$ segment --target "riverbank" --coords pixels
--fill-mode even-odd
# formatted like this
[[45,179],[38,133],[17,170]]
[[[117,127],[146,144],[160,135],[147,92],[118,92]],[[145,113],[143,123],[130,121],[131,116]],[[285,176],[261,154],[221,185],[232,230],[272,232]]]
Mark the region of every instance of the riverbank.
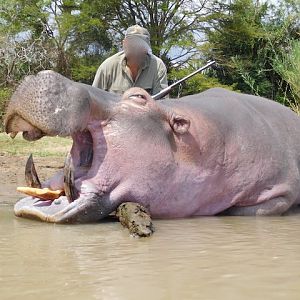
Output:
[[[13,188],[19,186],[23,186],[25,183],[25,179],[24,175],[25,165],[28,157],[32,152],[37,171],[41,181],[42,181],[51,176],[63,167],[66,154],[71,149],[72,140],[67,138],[51,137],[46,137],[34,142],[29,142],[23,139],[20,134],[13,140],[7,135],[3,133],[0,133],[0,189],[3,190],[8,187]],[[13,193],[15,191],[9,191]]]

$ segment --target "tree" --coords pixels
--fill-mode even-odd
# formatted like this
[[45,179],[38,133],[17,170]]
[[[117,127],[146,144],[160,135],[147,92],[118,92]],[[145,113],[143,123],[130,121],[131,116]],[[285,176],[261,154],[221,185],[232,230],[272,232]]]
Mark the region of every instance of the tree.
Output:
[[41,45],[40,49],[36,48],[35,52],[47,52],[49,64],[56,71],[68,77],[72,76],[71,65],[75,57],[80,58],[87,54],[87,50],[91,52],[91,40],[94,44],[101,39],[101,49],[108,49],[111,45],[105,33],[106,29],[97,24],[97,36],[95,33],[95,24],[91,24],[84,13],[80,11],[81,0],[42,0],[38,1],[34,0],[14,0],[10,1],[0,0],[1,7],[0,14],[0,20],[2,20],[2,25],[0,22],[0,27],[6,31],[6,39],[13,44],[30,44]]
[[276,7],[259,1],[247,0],[235,0],[230,3],[219,18],[211,23],[213,29],[207,32],[209,42],[202,48],[208,57],[214,57],[222,66],[217,75],[221,82],[229,85],[236,83],[238,89],[244,92],[263,96],[280,101],[282,101],[282,79],[280,75],[273,67],[273,62],[280,50],[284,48],[288,43],[289,39],[296,38],[295,21],[282,14],[280,9],[276,9]]
[[185,0],[166,1],[156,0],[115,0],[107,2],[88,0],[84,0],[81,7],[89,11],[90,18],[96,20],[101,20],[110,30],[114,44],[117,48],[121,46],[121,41],[124,36],[125,31],[130,25],[138,24],[148,29],[151,36],[151,45],[154,54],[162,58],[169,68],[175,61],[182,64],[195,55],[200,53],[197,47],[204,37],[201,32],[210,18],[216,1],[210,0],[203,0],[199,1]]
[[[66,76],[79,81],[90,83],[95,73],[100,60],[103,59],[104,53],[108,51],[111,47],[111,42],[106,34],[106,30],[101,23],[89,20],[87,14],[81,12],[80,7],[82,0],[0,0],[0,71],[2,75],[0,79],[0,122],[3,115],[3,111],[10,96],[16,86],[26,75],[33,74],[45,69],[52,69]],[[98,51],[94,51],[97,47]]]
[[[198,74],[186,81],[181,85],[174,89],[171,93],[171,97],[174,98],[190,95],[196,94],[204,91],[210,88],[221,87],[230,90],[237,90],[235,85],[230,86],[220,83],[218,79],[211,74],[214,72],[209,71],[204,74]],[[185,67],[179,69],[173,68],[169,75],[169,79],[175,82],[180,79],[186,76],[194,71],[199,68]]]

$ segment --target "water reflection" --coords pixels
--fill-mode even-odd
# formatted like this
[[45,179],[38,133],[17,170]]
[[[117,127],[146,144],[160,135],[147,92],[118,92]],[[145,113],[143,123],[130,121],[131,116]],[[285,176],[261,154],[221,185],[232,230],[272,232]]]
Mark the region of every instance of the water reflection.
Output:
[[290,299],[299,299],[300,289],[300,221],[299,216],[272,218],[248,218],[230,217],[200,218],[172,221],[155,221],[157,231],[151,239],[139,239],[129,238],[127,231],[121,228],[118,223],[110,223],[70,226],[47,224],[15,218],[12,213],[12,205],[0,205],[0,285],[1,299],[31,299],[38,297],[45,299],[219,299]]

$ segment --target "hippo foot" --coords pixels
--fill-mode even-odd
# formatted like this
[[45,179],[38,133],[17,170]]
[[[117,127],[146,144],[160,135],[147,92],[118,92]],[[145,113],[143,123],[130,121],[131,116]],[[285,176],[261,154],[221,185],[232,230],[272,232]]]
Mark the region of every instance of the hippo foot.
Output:
[[256,205],[241,207],[237,207],[235,206],[230,208],[219,214],[219,215],[240,216],[276,216],[281,215],[287,213],[290,208],[293,204],[293,200],[283,197],[277,197],[269,200]]
[[130,234],[135,237],[147,237],[151,236],[154,232],[154,227],[149,214],[145,208],[139,204],[131,202],[122,203],[117,209],[116,215],[119,219],[120,223],[129,230]]

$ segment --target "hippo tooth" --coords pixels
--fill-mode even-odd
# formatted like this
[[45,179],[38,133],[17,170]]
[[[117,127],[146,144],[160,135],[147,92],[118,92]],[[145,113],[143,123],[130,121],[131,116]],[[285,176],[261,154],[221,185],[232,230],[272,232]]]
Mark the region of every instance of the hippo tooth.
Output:
[[68,154],[65,161],[64,172],[64,187],[65,195],[66,195],[69,202],[73,202],[77,197],[76,196],[77,193],[74,184],[74,168],[71,154],[69,152]]
[[31,153],[26,163],[25,170],[25,180],[28,187],[35,188],[41,188],[41,184],[38,176],[36,170],[34,163],[32,154]]

